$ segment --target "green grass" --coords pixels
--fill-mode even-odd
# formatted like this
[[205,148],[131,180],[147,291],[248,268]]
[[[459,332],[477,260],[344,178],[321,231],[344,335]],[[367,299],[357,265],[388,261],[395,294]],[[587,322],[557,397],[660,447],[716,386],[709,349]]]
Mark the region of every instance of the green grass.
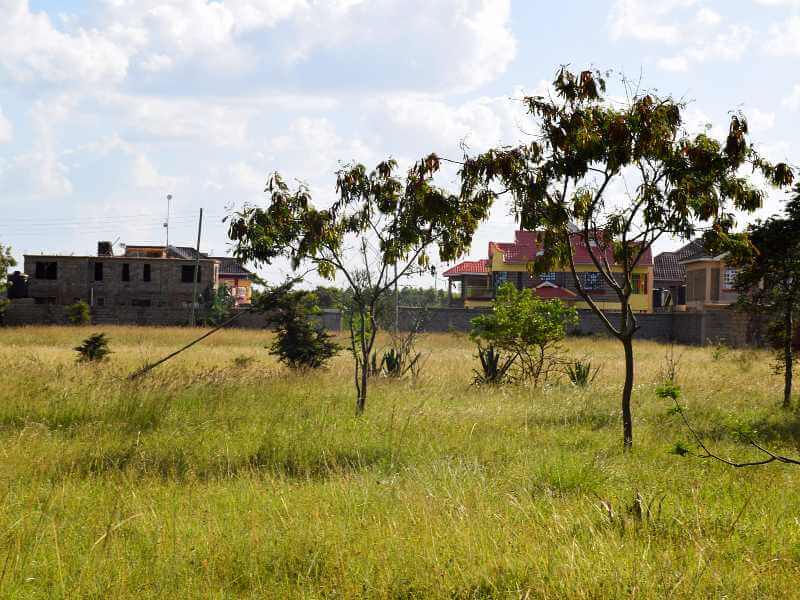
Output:
[[[105,328],[114,353],[105,365],[76,364],[72,348],[96,328],[44,328],[0,329],[0,596],[14,598],[76,597],[263,598],[582,598],[793,597],[800,579],[800,468],[780,465],[744,470],[669,453],[675,442],[689,438],[667,402],[655,396],[667,346],[642,341],[636,347],[638,362],[634,402],[635,451],[623,454],[618,406],[623,367],[621,348],[613,341],[584,338],[568,341],[571,352],[603,368],[586,390],[565,384],[538,391],[514,388],[478,389],[469,386],[477,360],[466,336],[434,335],[424,337],[425,366],[419,381],[382,379],[373,382],[365,417],[355,418],[350,359],[343,353],[326,372],[299,375],[288,372],[267,355],[268,335],[257,331],[223,331],[135,383],[125,375],[191,339],[195,332],[183,329]],[[800,422],[778,408],[782,389],[765,353],[735,350],[716,357],[712,348],[679,348],[684,403],[697,428],[721,454],[744,458],[753,453],[729,432],[734,425],[752,426],[770,447],[800,455]]]

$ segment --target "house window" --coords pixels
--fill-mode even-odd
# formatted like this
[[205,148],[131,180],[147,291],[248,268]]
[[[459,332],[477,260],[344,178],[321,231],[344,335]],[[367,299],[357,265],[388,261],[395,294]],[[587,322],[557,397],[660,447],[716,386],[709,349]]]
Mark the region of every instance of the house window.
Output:
[[129,282],[130,280],[130,264],[126,263],[125,262],[122,266],[122,273],[121,277],[123,282]]
[[[184,283],[192,283],[195,270],[195,266],[185,265],[181,267],[181,281]],[[201,271],[199,267],[197,267],[197,282],[200,282],[201,279],[200,274]]]
[[103,307],[105,303],[105,301],[104,297],[99,297],[95,299],[95,302],[96,306]]
[[601,276],[599,272],[588,272],[584,274],[584,288],[587,290],[598,290],[602,288]]
[[725,267],[723,275],[723,288],[729,290],[735,288],[736,278],[738,273],[737,269],[730,267]]
[[647,294],[647,274],[634,273],[636,274],[632,274],[631,280],[632,294]]
[[35,279],[57,280],[58,266],[57,262],[41,262],[37,261],[35,265]]
[[493,277],[494,285],[495,289],[499,288],[503,284],[508,282],[508,272],[494,272]]
[[94,262],[94,281],[103,281],[103,264],[105,263],[99,262]]
[[135,307],[150,307],[151,305],[151,300],[149,299],[132,299],[131,301],[131,305]]
[[149,264],[144,264],[143,267],[143,281],[146,282],[150,282],[151,280],[151,265]]
[[557,272],[545,272],[547,273],[542,273],[539,277],[542,282],[547,282],[555,284],[557,279]]
[[50,304],[55,304],[56,299],[52,297],[37,297],[34,299],[34,303],[39,305]]

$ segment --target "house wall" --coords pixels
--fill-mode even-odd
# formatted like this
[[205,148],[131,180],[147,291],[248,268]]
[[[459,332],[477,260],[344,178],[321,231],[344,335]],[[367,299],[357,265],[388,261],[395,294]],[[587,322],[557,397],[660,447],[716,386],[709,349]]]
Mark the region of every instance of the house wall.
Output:
[[252,281],[246,277],[220,274],[218,280],[220,285],[226,285],[231,291],[236,290],[239,292],[235,294],[236,304],[250,304],[252,297]]
[[[194,267],[195,261],[189,260],[124,257],[84,257],[31,255],[25,257],[24,269],[28,277],[30,298],[58,305],[68,305],[80,300],[99,307],[130,306],[136,302],[149,301],[152,306],[163,307],[181,307],[192,302],[194,285],[190,282],[182,282],[182,266]],[[209,289],[215,289],[217,262],[203,258],[199,263],[200,272],[199,295],[207,295]],[[36,279],[36,262],[57,262],[57,280]],[[103,281],[94,281],[94,265],[97,261],[103,264]],[[129,264],[130,281],[122,281],[123,264]],[[144,265],[150,265],[150,281],[144,281]]]
[[727,266],[723,260],[703,260],[685,263],[687,280],[686,305],[689,310],[704,310],[708,308],[712,308],[716,305],[721,306],[729,305],[735,302],[739,296],[735,290],[726,287],[724,281]]
[[[495,281],[495,273],[502,272],[509,273],[509,281],[517,285],[521,276],[522,287],[534,287],[542,282],[539,278],[529,274],[527,264],[519,263],[505,263],[501,252],[496,251],[492,256],[490,280]],[[632,294],[630,300],[632,309],[636,312],[653,312],[653,271],[651,267],[635,267],[633,273],[646,277],[647,281],[644,294]],[[619,310],[621,306],[613,289],[601,275],[600,280],[600,286],[591,293],[592,298],[601,310]],[[562,270],[557,271],[556,284],[579,295],[571,272]],[[576,265],[576,271],[580,277],[584,277],[586,273],[597,272],[597,268],[593,265]],[[577,300],[574,305],[580,309],[591,309],[585,301]],[[620,283],[622,278],[622,270],[618,268],[615,272],[615,277]],[[477,306],[477,303],[469,303],[469,306]]]

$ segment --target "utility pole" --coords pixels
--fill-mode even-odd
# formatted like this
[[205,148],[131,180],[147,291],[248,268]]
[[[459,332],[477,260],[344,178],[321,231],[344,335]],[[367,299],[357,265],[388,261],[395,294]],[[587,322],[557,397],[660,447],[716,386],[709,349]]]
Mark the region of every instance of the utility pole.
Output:
[[191,322],[192,326],[197,326],[196,319],[197,298],[198,290],[198,282],[200,271],[200,247],[203,216],[203,209],[200,208],[197,240],[195,265],[193,275],[193,295],[191,313]]
[[166,248],[168,251],[169,245],[169,226],[171,207],[171,203],[172,195],[168,193],[166,197],[167,201],[167,215],[166,220],[164,224],[164,228],[166,229]]

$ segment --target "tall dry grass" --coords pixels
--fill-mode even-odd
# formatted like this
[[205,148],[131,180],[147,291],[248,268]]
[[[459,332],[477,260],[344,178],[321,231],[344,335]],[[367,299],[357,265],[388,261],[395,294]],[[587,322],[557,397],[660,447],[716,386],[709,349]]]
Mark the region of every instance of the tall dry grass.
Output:
[[[618,406],[623,365],[620,347],[611,340],[579,338],[567,342],[574,357],[588,356],[602,371],[585,391],[562,383],[542,390],[469,387],[475,352],[465,335],[432,335],[424,337],[425,367],[419,380],[375,380],[364,418],[355,417],[350,361],[342,354],[326,372],[291,374],[267,355],[268,333],[224,330],[135,383],[125,375],[190,340],[195,330],[106,327],[114,355],[102,366],[76,364],[71,348],[96,328],[0,329],[0,595],[4,597],[267,597],[418,598],[793,597],[800,576],[799,469],[783,465],[744,471],[668,453],[675,441],[688,437],[666,402],[655,397],[667,346],[645,342],[636,345],[635,451],[623,454]],[[750,451],[729,432],[733,426],[751,426],[765,442],[783,451],[800,453],[797,419],[777,408],[782,387],[763,352],[676,347],[685,402],[696,426],[720,453],[743,457]]]

